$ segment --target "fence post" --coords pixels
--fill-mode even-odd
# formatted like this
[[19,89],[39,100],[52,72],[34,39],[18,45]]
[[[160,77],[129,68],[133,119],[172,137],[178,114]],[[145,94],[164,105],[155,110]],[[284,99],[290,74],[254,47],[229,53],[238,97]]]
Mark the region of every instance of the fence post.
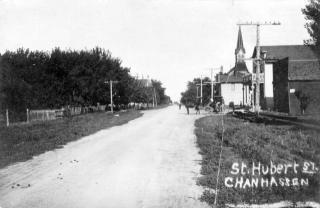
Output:
[[27,107],[26,111],[27,115],[27,123],[29,123],[29,109]]
[[6,125],[8,128],[9,124],[9,113],[7,108],[6,110]]

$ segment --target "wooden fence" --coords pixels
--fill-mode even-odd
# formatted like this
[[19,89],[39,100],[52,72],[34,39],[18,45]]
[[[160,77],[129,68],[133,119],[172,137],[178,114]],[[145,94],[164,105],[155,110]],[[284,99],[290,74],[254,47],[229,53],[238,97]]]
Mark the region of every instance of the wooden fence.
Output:
[[[97,106],[73,107],[68,106],[64,108],[58,109],[52,109],[32,110],[26,109],[26,111],[17,113],[18,112],[11,111],[7,109],[0,112],[0,126],[4,126],[24,124],[32,122],[53,120],[65,117],[69,117],[87,113],[90,113],[100,111],[107,111],[110,109],[110,105],[102,105],[98,104]],[[114,105],[114,109],[115,108],[119,110],[131,108],[140,110],[141,109],[145,109],[152,106],[152,104],[142,103],[131,103],[128,105],[117,105],[119,106]]]
[[54,120],[58,118],[62,118],[64,114],[62,109],[56,109],[52,110],[33,110],[27,111],[27,122],[39,121]]
[[99,106],[79,107],[68,107],[60,109],[46,110],[33,110],[27,111],[27,122],[40,121],[53,120],[64,117],[74,116],[91,112],[101,111],[105,111],[106,107],[106,105],[99,105]]

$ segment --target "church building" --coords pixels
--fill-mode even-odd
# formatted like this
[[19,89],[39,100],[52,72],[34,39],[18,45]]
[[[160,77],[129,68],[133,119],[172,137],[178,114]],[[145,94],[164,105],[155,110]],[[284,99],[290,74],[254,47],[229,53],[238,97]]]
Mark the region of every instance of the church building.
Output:
[[236,105],[248,105],[250,102],[249,93],[249,89],[246,88],[243,83],[243,79],[246,75],[250,74],[247,68],[245,61],[245,50],[242,36],[241,27],[239,27],[238,34],[237,43],[235,51],[235,66],[226,73],[221,72],[216,76],[217,88],[219,96],[223,98],[225,105],[229,105],[232,101]]

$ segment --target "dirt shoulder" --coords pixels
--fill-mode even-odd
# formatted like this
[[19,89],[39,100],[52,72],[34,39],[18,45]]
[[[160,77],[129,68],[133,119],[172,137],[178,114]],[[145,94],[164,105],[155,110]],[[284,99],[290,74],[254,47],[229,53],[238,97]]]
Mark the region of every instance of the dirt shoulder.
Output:
[[140,117],[143,114],[139,111],[135,111],[131,111],[116,113],[114,115],[107,113],[96,113],[86,114],[78,116],[50,121],[34,123],[32,124],[18,125],[7,127],[0,127],[0,169],[10,164],[27,160],[32,158],[32,157],[53,149],[59,148],[71,141],[74,141],[94,133],[102,129],[109,128],[113,126],[121,125],[133,119]]

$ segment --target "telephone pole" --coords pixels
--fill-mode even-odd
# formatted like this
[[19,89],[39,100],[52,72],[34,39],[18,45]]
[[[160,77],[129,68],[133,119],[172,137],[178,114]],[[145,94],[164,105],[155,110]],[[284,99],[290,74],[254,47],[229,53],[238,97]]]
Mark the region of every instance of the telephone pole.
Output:
[[[201,74],[200,79],[200,84],[196,84],[196,86],[200,86],[200,102],[202,106],[203,102],[203,79]],[[197,89],[197,95],[198,93],[198,87]]]
[[117,82],[119,81],[110,80],[109,81],[105,81],[105,83],[110,84],[110,97],[111,109],[111,113],[113,113],[113,84],[119,83]]
[[157,97],[156,92],[154,87],[153,90],[153,107],[157,107],[157,103],[158,105],[157,101]]
[[213,101],[214,95],[214,84],[217,82],[213,81],[213,70],[222,70],[223,68],[223,66],[222,66],[218,68],[210,68],[211,72],[211,82],[203,82],[206,84],[211,84],[211,101]]
[[200,79],[201,85],[200,86],[201,90],[200,94],[201,98],[201,106],[203,103],[203,85],[202,81],[203,83],[202,75]]
[[261,62],[260,53],[260,26],[273,26],[280,25],[280,22],[247,22],[243,23],[239,23],[236,25],[243,26],[241,25],[248,26],[256,26],[257,39],[256,42],[256,59],[255,57],[256,65],[256,80],[251,80],[254,81],[256,85],[255,86],[256,91],[255,95],[256,99],[254,110],[259,114],[260,108],[260,66]]
[[199,93],[198,92],[199,86],[196,86],[196,96],[197,100],[199,97]]

